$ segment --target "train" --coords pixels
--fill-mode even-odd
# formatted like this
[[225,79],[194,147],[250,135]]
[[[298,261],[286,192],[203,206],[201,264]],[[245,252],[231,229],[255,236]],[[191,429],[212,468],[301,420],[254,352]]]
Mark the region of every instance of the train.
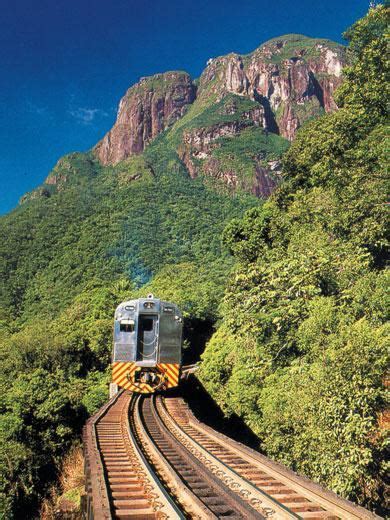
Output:
[[110,396],[114,395],[121,388],[132,392],[148,394],[161,390],[167,390],[178,386],[182,361],[182,350],[183,316],[176,304],[155,298],[152,293],[145,298],[135,299],[123,302],[116,308],[114,319],[112,366],[112,381],[110,387]]

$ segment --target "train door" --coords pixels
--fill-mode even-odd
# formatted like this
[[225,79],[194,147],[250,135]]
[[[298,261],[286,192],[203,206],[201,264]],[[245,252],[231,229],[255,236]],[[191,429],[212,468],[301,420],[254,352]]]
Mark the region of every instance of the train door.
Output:
[[141,315],[139,317],[138,327],[137,356],[137,361],[152,361],[156,359],[158,336],[158,315]]

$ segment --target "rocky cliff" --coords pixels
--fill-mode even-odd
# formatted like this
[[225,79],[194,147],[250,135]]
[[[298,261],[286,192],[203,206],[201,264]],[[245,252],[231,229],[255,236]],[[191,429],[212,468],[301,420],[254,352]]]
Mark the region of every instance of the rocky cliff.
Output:
[[188,74],[183,72],[168,72],[163,74],[158,74],[151,77],[141,79],[137,84],[130,88],[120,102],[117,119],[113,127],[98,144],[95,149],[96,153],[102,164],[116,164],[130,156],[141,153],[147,144],[162,131],[171,125],[184,114],[187,105],[194,101],[196,88]]
[[333,98],[334,91],[341,82],[341,74],[345,61],[345,52],[343,47],[330,41],[313,39],[300,35],[287,35],[272,40],[262,45],[251,54],[244,56],[232,54],[214,59],[210,59],[207,67],[200,78],[199,97],[205,97],[213,94],[219,99],[228,93],[246,96],[258,102],[264,107],[266,128],[292,140],[297,130],[304,121],[324,111],[329,112],[337,108]]
[[344,48],[334,42],[310,38],[300,35],[287,35],[269,41],[248,55],[231,54],[209,60],[196,86],[188,74],[181,72],[169,72],[142,79],[127,92],[120,103],[116,123],[94,150],[102,165],[115,164],[131,156],[142,153],[145,148],[160,132],[169,129],[167,140],[175,149],[191,176],[206,175],[221,180],[234,189],[240,188],[265,198],[279,181],[279,158],[286,148],[284,140],[291,141],[302,124],[309,119],[337,109],[333,96],[335,90],[342,80],[342,71],[345,61]]

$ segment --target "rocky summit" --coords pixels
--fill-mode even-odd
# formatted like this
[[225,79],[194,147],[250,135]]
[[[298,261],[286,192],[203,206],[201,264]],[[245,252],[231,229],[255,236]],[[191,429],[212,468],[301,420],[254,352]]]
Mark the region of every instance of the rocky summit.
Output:
[[117,119],[113,127],[95,147],[94,152],[102,165],[115,165],[132,156],[141,154],[152,140],[166,130],[166,143],[173,148],[192,178],[202,175],[221,181],[233,189],[241,189],[266,198],[280,180],[280,158],[300,127],[310,119],[337,109],[333,94],[342,79],[342,69],[346,61],[344,47],[328,40],[314,39],[301,35],[286,35],[269,41],[247,55],[232,53],[225,56],[209,59],[206,68],[196,82],[185,72],[167,72],[142,79],[128,90],[120,102]]
[[[190,179],[201,177],[214,188],[237,192],[245,192],[266,199],[281,181],[281,159],[301,126],[306,122],[323,114],[337,110],[333,94],[342,81],[342,70],[346,62],[345,47],[328,40],[315,39],[300,35],[286,35],[271,40],[247,55],[231,54],[209,59],[200,77],[194,81],[186,71],[172,71],[143,78],[129,89],[119,103],[117,118],[112,128],[88,154],[72,154],[61,158],[42,186],[21,198],[21,202],[42,197],[50,197],[52,193],[60,191],[70,183],[89,182],[80,178],[80,171],[93,171],[95,161],[103,168],[122,167],[121,182],[133,182],[148,171],[153,174],[153,162],[146,156],[153,155],[159,135],[160,155],[169,156],[181,168]],[[142,161],[130,166],[128,161],[137,157]],[[133,165],[144,164],[142,172]]]
[[330,112],[337,108],[333,98],[334,91],[341,82],[341,74],[345,61],[344,48],[330,41],[313,39],[300,35],[287,35],[272,40],[264,44],[247,56],[233,54],[210,60],[200,79],[199,95],[209,95],[211,91],[221,97],[230,92],[241,96],[245,96],[258,102],[263,108],[262,126],[291,140],[293,139],[297,130],[308,118],[318,115],[321,111]]
[[162,131],[182,116],[187,106],[194,101],[196,89],[189,75],[181,72],[168,72],[164,74],[157,74],[151,77],[143,78],[135,85],[129,89],[124,97],[120,101],[117,120],[114,126],[96,147],[96,152],[103,165],[115,164],[132,155],[141,153],[147,144]]

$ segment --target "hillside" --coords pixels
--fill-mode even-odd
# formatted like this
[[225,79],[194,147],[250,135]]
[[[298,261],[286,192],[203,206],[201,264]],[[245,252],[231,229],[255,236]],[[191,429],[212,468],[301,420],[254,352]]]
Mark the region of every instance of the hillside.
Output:
[[386,514],[386,448],[388,437],[386,398],[389,329],[388,325],[389,307],[385,297],[389,281],[385,267],[388,256],[388,192],[387,157],[389,66],[386,56],[389,9],[379,5],[347,32],[351,65],[345,71],[345,81],[335,94],[339,110],[310,123],[300,132],[283,159],[284,183],[262,207],[249,210],[242,219],[233,220],[225,230],[223,240],[236,259],[236,266],[229,281],[221,309],[223,317],[204,354],[200,377],[207,389],[227,415],[237,414],[256,433],[265,452],[298,472],[326,485],[339,494]]
[[[288,35],[266,43],[247,56],[230,55],[211,60],[197,83],[184,72],[169,72],[145,78],[129,89],[119,104],[117,121],[104,138],[88,153],[74,153],[61,158],[42,186],[22,198],[21,206],[1,220],[4,232],[2,273],[5,284],[0,288],[5,311],[25,319],[44,314],[51,316],[68,305],[81,289],[91,282],[107,283],[125,276],[136,289],[149,282],[163,267],[189,263],[208,272],[215,266],[215,283],[210,279],[208,299],[218,303],[225,276],[233,261],[220,248],[219,237],[227,221],[258,202],[247,193],[260,197],[268,197],[280,180],[280,159],[289,146],[285,137],[292,120],[277,119],[282,110],[295,114],[299,105],[301,114],[294,124],[296,128],[309,118],[335,108],[333,93],[335,86],[340,83],[340,69],[345,60],[345,50],[339,45],[298,35]],[[211,305],[202,313],[215,316],[217,305]],[[237,84],[237,73],[243,85]]]
[[[283,292],[302,283],[302,262],[307,261],[309,271],[317,272],[303,250],[313,243],[325,248],[324,263],[331,273],[325,296],[347,298],[348,282],[338,288],[332,269],[346,271],[346,281],[356,274],[374,277],[382,252],[382,213],[370,214],[370,205],[382,204],[380,182],[370,184],[371,177],[360,162],[353,177],[339,165],[347,158],[355,169],[355,155],[372,158],[374,177],[380,163],[363,148],[380,135],[381,116],[375,112],[378,84],[366,81],[372,88],[358,109],[373,118],[370,123],[353,111],[355,134],[350,134],[348,101],[356,81],[364,82],[353,67],[335,102],[334,91],[342,82],[341,70],[348,59],[344,48],[336,43],[291,34],[267,42],[246,57],[234,54],[211,59],[198,81],[192,80],[186,72],[168,72],[143,79],[129,89],[119,104],[117,123],[91,151],[63,156],[42,185],[22,198],[20,206],[0,220],[1,247],[0,327],[2,376],[0,473],[2,482],[1,507],[7,518],[18,518],[28,508],[35,510],[57,476],[59,460],[75,441],[86,418],[106,400],[111,343],[112,311],[119,300],[152,292],[165,299],[176,301],[186,316],[186,343],[197,337],[190,347],[201,350],[219,319],[221,325],[207,346],[201,377],[211,394],[227,412],[240,414],[259,435],[268,452],[301,469],[303,465],[281,443],[283,424],[265,445],[257,408],[257,386],[264,392],[264,375],[230,387],[232,372],[238,382],[247,375],[245,365],[254,352],[247,345],[257,345],[259,365],[287,350],[273,367],[284,369],[292,364],[300,347],[281,336],[266,336],[281,325],[281,311],[258,310],[264,303],[256,292],[264,277],[273,280],[282,269],[288,282],[268,296],[290,301]],[[298,302],[286,324],[294,337],[313,295],[320,297],[323,279],[308,280],[307,303]],[[329,253],[321,216],[330,214],[331,233],[348,243]],[[361,500],[358,471],[351,490],[347,487],[340,492]],[[310,466],[306,471],[339,490],[329,476],[316,475]],[[338,211],[344,203],[352,204],[356,218]],[[271,388],[268,402],[262,393],[264,409],[274,407]],[[281,261],[291,242],[293,246],[287,264]],[[244,304],[253,301],[256,321]],[[336,164],[341,179],[351,178],[346,188],[333,169]],[[339,180],[344,190],[339,200],[332,190],[339,189]],[[262,203],[286,177],[269,202]],[[369,278],[370,289],[375,296],[376,281]],[[309,125],[300,131],[288,152],[291,142],[304,122]],[[330,151],[335,144],[342,146],[334,157]],[[342,261],[351,253],[351,264],[341,265]],[[288,270],[297,264],[292,282]],[[292,240],[284,227],[294,227]],[[236,354],[242,344],[247,357]],[[272,342],[272,354],[262,344]],[[333,116],[337,103],[344,108]],[[352,58],[364,52],[352,49]],[[243,331],[242,343],[237,338],[239,329]],[[331,141],[322,140],[329,130]],[[255,264],[264,257],[265,266]],[[313,219],[318,228],[309,228]],[[353,246],[361,249],[353,256]]]

